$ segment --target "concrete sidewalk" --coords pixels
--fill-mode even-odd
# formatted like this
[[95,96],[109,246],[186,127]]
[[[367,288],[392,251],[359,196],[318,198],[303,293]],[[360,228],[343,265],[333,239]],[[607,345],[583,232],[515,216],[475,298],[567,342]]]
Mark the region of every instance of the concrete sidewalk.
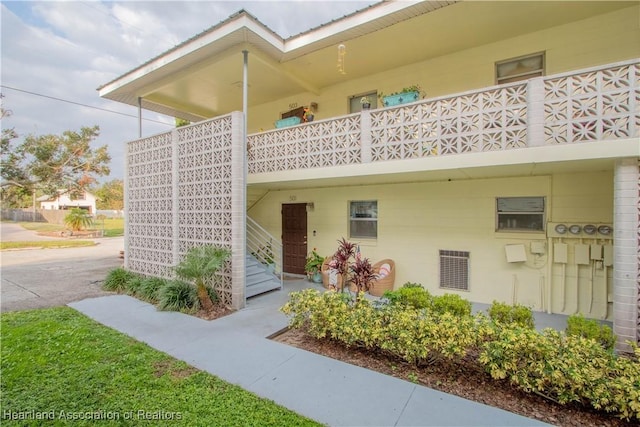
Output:
[[[71,303],[70,306],[101,323],[115,329],[185,362],[324,424],[334,426],[532,426],[546,424],[502,410],[471,401],[286,345],[264,338],[287,326],[287,318],[277,310],[287,300],[288,290],[274,292],[249,300],[247,308],[212,322],[175,312],[159,312],[151,305],[125,295],[106,296]],[[288,282],[285,289],[295,289],[303,283]],[[304,287],[308,287],[309,282],[304,281]]]

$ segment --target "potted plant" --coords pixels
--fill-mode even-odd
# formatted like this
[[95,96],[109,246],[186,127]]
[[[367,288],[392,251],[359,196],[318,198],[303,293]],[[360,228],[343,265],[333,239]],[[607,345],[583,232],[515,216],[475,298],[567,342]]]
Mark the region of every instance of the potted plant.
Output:
[[365,96],[360,99],[360,102],[363,110],[367,110],[370,109],[371,105],[370,98],[369,100],[368,96]]
[[305,107],[303,111],[303,121],[306,122],[312,122],[314,118],[314,114],[312,110],[308,107]]
[[365,292],[369,290],[372,283],[377,277],[373,267],[368,258],[356,258],[355,262],[349,267],[351,272],[350,285],[356,293],[356,297],[359,298],[361,292]]
[[324,261],[324,257],[320,256],[316,251],[315,247],[307,257],[305,267],[305,271],[309,279],[316,283],[322,283],[321,268]]
[[379,94],[380,99],[382,100],[382,104],[386,107],[393,106],[416,101],[426,95],[418,84],[408,86],[401,89],[400,91],[385,95],[382,93]]

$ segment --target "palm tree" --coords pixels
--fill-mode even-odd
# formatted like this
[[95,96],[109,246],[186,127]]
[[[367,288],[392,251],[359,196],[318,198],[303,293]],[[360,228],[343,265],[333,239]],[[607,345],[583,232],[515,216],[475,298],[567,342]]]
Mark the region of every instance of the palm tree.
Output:
[[86,210],[79,208],[73,208],[68,215],[65,216],[64,220],[65,224],[69,226],[73,231],[78,231],[87,228],[91,225],[93,221],[91,217]]
[[223,267],[224,263],[231,253],[228,249],[208,245],[191,248],[187,253],[184,258],[175,268],[176,273],[180,278],[194,281],[197,289],[197,292],[201,307],[205,310],[209,312],[213,310],[213,303],[210,297],[205,284],[205,279],[212,276]]

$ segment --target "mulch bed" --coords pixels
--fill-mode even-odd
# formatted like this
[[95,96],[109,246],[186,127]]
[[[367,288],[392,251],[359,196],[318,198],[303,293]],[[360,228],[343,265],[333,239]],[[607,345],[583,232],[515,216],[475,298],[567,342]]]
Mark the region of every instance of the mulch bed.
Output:
[[610,415],[577,405],[560,405],[539,395],[524,393],[509,385],[507,381],[492,380],[470,356],[459,362],[452,362],[441,360],[434,360],[431,364],[420,366],[409,364],[381,353],[377,353],[356,348],[348,348],[337,342],[327,339],[315,339],[301,330],[290,329],[272,338],[276,341],[382,373],[420,384],[438,390],[548,423],[559,426],[593,427],[600,426],[632,426],[637,424],[624,421]]

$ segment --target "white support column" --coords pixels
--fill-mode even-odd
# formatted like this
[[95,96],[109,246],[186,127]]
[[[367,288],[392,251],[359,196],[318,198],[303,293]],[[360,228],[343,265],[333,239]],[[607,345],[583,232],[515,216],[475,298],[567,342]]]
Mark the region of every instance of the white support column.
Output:
[[231,273],[232,283],[232,308],[237,310],[245,307],[245,291],[246,273],[245,269],[246,257],[246,160],[246,149],[244,143],[246,139],[243,131],[244,123],[244,114],[234,111],[231,115],[232,120],[231,139],[231,199],[232,207],[231,222],[232,226],[231,235],[231,246],[232,256],[231,261],[232,269]]
[[529,80],[527,86],[527,115],[528,119],[527,138],[527,144],[529,147],[545,145],[544,124],[545,124],[544,109],[544,81],[542,77]]
[[614,332],[618,337],[616,349],[620,351],[630,351],[629,346],[624,341],[637,342],[638,332],[639,276],[640,272],[639,265],[639,210],[640,206],[639,197],[640,166],[637,158],[618,160],[615,165],[614,176],[614,271],[613,277],[614,295],[613,307],[614,313]]
[[372,144],[371,131],[371,112],[368,110],[362,110],[361,115],[361,163],[369,163],[372,161],[371,142]]

